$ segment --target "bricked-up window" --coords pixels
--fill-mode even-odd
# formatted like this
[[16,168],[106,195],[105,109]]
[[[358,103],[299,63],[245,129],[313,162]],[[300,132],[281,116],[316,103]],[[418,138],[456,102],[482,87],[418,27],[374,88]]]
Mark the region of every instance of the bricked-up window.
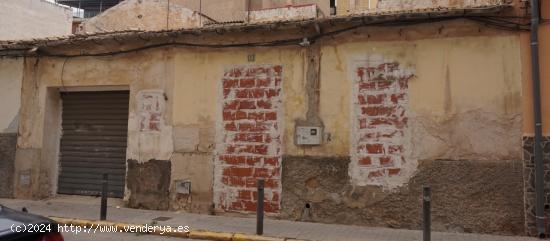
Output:
[[223,210],[253,212],[256,208],[256,182],[259,177],[265,179],[265,187],[266,199],[264,204],[266,212],[277,213],[281,207],[279,198],[281,187],[280,175],[281,169],[281,131],[280,124],[282,107],[281,103],[282,71],[282,66],[241,66],[226,70],[222,83],[222,94],[221,123],[223,135],[222,142],[218,145],[216,161],[219,171],[217,172],[215,188],[217,206]]
[[408,106],[408,81],[413,75],[402,70],[397,62],[371,61],[371,63],[356,69],[355,86],[356,94],[354,104],[354,148],[352,152],[353,161],[359,169],[364,184],[380,184],[384,178],[399,175],[402,164],[406,161],[404,157],[404,131],[408,122],[407,110]]

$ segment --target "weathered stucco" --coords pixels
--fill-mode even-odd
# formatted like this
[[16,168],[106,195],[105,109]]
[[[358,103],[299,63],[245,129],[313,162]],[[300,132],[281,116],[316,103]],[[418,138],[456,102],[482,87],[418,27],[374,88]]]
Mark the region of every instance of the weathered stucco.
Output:
[[0,100],[2,113],[0,116],[0,196],[5,197],[13,197],[15,155],[17,139],[18,115],[21,97],[21,84],[23,76],[23,58],[11,59],[0,59]]
[[[130,90],[127,159],[131,162],[126,173],[135,180],[139,171],[149,166],[163,175],[162,179],[152,174],[145,175],[138,182],[162,184],[159,192],[143,196],[148,189],[140,189],[128,179],[125,199],[135,207],[186,210],[192,212],[250,211],[250,206],[228,209],[218,203],[216,193],[224,165],[219,159],[220,147],[231,141],[220,127],[224,119],[224,109],[230,101],[223,85],[225,72],[239,66],[279,66],[284,72],[280,81],[280,109],[285,111],[277,112],[277,130],[280,134],[280,155],[334,159],[341,177],[341,188],[372,190],[381,197],[398,196],[400,200],[418,200],[420,191],[411,192],[410,186],[419,185],[415,178],[421,176],[421,184],[430,184],[430,175],[437,173],[441,178],[433,185],[446,185],[438,194],[457,187],[453,175],[464,167],[463,178],[480,178],[475,167],[494,168],[510,174],[511,181],[517,179],[509,164],[521,159],[521,69],[518,34],[491,30],[463,19],[442,24],[426,24],[409,27],[365,28],[318,41],[311,48],[319,48],[320,69],[318,115],[324,127],[323,145],[317,146],[298,146],[294,144],[295,124],[307,119],[308,110],[316,101],[309,101],[308,67],[311,55],[306,47],[298,46],[250,48],[199,48],[168,46],[113,56],[65,58],[27,58],[22,85],[22,104],[16,167],[16,196],[21,197],[40,197],[40,188],[52,193],[47,179],[56,172],[50,164],[56,161],[51,146],[56,137],[43,131],[54,125],[47,121],[52,90],[63,91],[85,86],[89,90],[126,88]],[[355,111],[357,80],[357,64],[363,63],[373,56],[379,56],[390,63],[397,63],[407,74],[407,102],[398,107],[406,109],[407,123],[400,141],[405,149],[399,173],[381,182],[371,183],[356,164],[352,150],[356,143],[352,135],[356,128]],[[475,206],[475,193],[469,193],[468,185],[474,186],[488,195],[500,195],[493,202],[494,206],[506,208],[517,204],[517,197],[504,195],[508,187],[493,182],[488,178],[463,186],[455,192],[468,197]],[[460,215],[455,219],[446,218],[456,199],[449,199],[442,208],[446,212],[438,222],[448,230],[478,231],[485,224]],[[284,190],[303,183],[291,174],[285,182],[283,173],[270,174],[274,179],[269,202],[278,203],[285,198]],[[250,42],[265,35],[225,33],[199,36],[200,43],[209,43],[208,36],[230,42],[245,38]],[[365,224],[385,225],[396,222],[389,213],[369,220],[369,215],[355,216]],[[510,213],[509,221],[503,219],[488,232],[499,232],[499,227],[510,224],[510,233],[517,233],[517,213]],[[363,199],[356,199],[343,210],[345,216],[360,209],[373,211]],[[248,163],[236,163],[240,175],[255,181],[257,170],[248,169]],[[448,160],[455,165],[451,168],[432,169],[421,165],[435,160]],[[175,193],[175,183],[182,180],[191,181],[191,195]],[[282,207],[272,209],[273,213],[285,215],[296,210],[285,209],[284,202]],[[325,214],[315,221],[342,222]],[[275,171],[286,164],[283,157],[271,170]],[[296,192],[297,200],[309,200],[307,194]],[[399,216],[410,222],[417,213]],[[408,226],[401,223],[392,226],[415,228],[416,220]],[[117,47],[88,43],[90,48]],[[254,164],[253,168],[263,168],[264,160]],[[242,192],[250,201],[254,192]],[[245,183],[246,191],[253,190],[253,184]],[[185,35],[184,40],[191,41],[198,37]],[[322,212],[331,213],[334,207],[328,207]],[[262,78],[255,76],[252,82],[259,83]],[[303,176],[311,176],[309,172],[304,167]],[[260,107],[259,99],[254,99],[255,107]],[[493,217],[499,214],[491,211],[486,214]],[[129,42],[129,46],[140,46],[135,42]],[[155,206],[154,197],[162,201]],[[368,195],[369,191],[362,191],[359,195]],[[494,190],[483,187],[494,186]]]
[[504,2],[507,0],[426,0],[422,1],[408,0],[378,0],[377,9],[382,10],[394,10],[417,9],[422,9],[438,7],[454,7],[458,8],[463,7],[475,7],[484,6],[492,4],[499,4]]
[[250,10],[272,9],[273,8],[282,8],[293,5],[294,6],[300,6],[314,4],[317,6],[318,14],[321,17],[326,17],[330,15],[330,1],[320,0],[255,0],[250,2]]
[[171,0],[171,3],[181,4],[181,5],[198,12],[200,12],[217,21],[222,22],[239,21],[243,21],[247,19],[247,8],[248,0],[226,0],[222,1],[212,0]]
[[197,13],[176,2],[170,2],[166,0],[126,0],[95,17],[89,19],[82,23],[77,31],[80,33],[91,33],[117,31],[130,30],[147,30],[151,31],[167,29],[173,29],[197,27],[202,26],[201,16]]
[[337,15],[343,15],[360,12],[369,11],[375,11],[380,0],[341,0],[337,2]]
[[310,5],[292,6],[281,7],[277,8],[264,9],[249,11],[248,20],[253,23],[271,21],[282,21],[295,20],[312,19],[317,17],[317,7],[314,3]]
[[[162,117],[164,121],[160,123],[158,131],[140,131],[139,92],[143,90],[161,90],[167,98],[168,104],[170,104],[172,90],[170,89],[172,77],[169,61],[149,62],[145,59],[154,59],[163,60],[171,58],[164,50],[149,52],[142,56],[125,56],[110,58],[103,58],[99,61],[91,58],[82,58],[66,60],[54,59],[27,59],[26,66],[27,70],[23,78],[22,107],[20,115],[25,121],[20,122],[15,170],[16,195],[22,197],[38,197],[55,193],[55,189],[57,174],[56,165],[58,158],[60,127],[54,117],[60,116],[61,110],[51,103],[59,102],[59,92],[81,90],[104,90],[129,89],[132,94],[130,101],[130,106],[127,159],[135,160],[139,163],[146,162],[152,159],[161,160],[169,160],[173,151],[171,123],[171,108],[166,109]],[[136,60],[140,64],[132,64]],[[44,193],[39,196],[39,190]],[[40,81],[36,78],[40,75]]]
[[[392,42],[372,41],[368,43],[328,43],[322,48],[321,89],[321,116],[325,124],[325,132],[331,136],[321,147],[300,148],[289,142],[285,142],[285,153],[292,155],[349,155],[350,110],[351,80],[355,75],[348,66],[357,59],[365,58],[371,53],[381,55],[415,69],[415,76],[409,83],[410,130],[409,128],[410,145],[416,147],[409,155],[416,159],[450,158],[454,159],[475,157],[481,159],[489,159],[494,156],[511,159],[520,157],[521,115],[521,93],[519,52],[517,35],[503,36],[431,39],[404,42]],[[304,106],[286,104],[295,111],[287,111],[288,115],[300,116],[304,111]],[[293,130],[287,128],[286,136],[292,137]],[[298,103],[304,100],[294,100],[287,97],[287,101]],[[302,87],[298,86],[293,92],[303,91]],[[501,135],[507,138],[494,138]],[[493,136],[490,138],[479,138],[485,136]],[[492,128],[479,128],[485,126]],[[476,92],[472,93],[474,87]]]
[[2,115],[0,115],[0,133],[16,133],[17,131],[18,114],[21,100],[21,84],[23,76],[23,58],[11,59],[4,58],[6,59],[0,59],[0,103],[3,103],[2,108]]

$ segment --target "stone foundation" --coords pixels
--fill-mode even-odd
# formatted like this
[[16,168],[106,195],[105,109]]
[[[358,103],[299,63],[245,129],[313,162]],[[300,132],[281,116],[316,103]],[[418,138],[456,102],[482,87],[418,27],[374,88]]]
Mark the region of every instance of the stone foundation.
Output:
[[[524,179],[525,211],[525,229],[528,235],[533,236],[537,235],[535,216],[536,211],[535,208],[535,183],[534,160],[534,137],[523,137],[523,150],[524,172]],[[550,199],[550,173],[549,175],[550,167],[550,137],[545,135],[542,139],[544,168],[545,172],[545,184],[544,188],[546,199],[545,205],[546,231],[550,230],[550,212],[548,203]]]
[[135,208],[140,208],[158,210],[168,210],[170,201],[169,194],[170,187],[171,165],[171,161],[153,160],[143,163],[139,163],[135,160],[128,160],[127,165],[127,175],[126,182],[128,195],[128,207]]
[[330,157],[326,158],[285,156],[283,160],[282,183],[283,187],[282,202],[282,217],[287,219],[318,222],[376,226],[411,229],[421,229],[421,205],[422,185],[429,184],[432,188],[432,223],[434,231],[466,232],[523,235],[524,230],[522,162],[501,160],[497,161],[447,160],[421,161],[415,174],[406,185],[390,192],[374,186],[352,186],[348,173],[349,157]]
[[0,198],[9,198],[13,196],[13,181],[15,153],[16,149],[17,139],[17,133],[0,133]]

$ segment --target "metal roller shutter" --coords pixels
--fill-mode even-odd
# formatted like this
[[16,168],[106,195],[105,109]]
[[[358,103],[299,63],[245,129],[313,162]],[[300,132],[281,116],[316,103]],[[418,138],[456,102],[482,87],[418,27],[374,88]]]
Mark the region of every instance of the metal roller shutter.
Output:
[[129,91],[104,91],[102,92],[62,92],[62,134],[60,146],[60,173],[58,181],[58,193],[65,194],[92,195],[99,195],[101,190],[102,173],[109,173],[109,196],[114,197],[123,197],[125,184],[127,135],[128,119]]

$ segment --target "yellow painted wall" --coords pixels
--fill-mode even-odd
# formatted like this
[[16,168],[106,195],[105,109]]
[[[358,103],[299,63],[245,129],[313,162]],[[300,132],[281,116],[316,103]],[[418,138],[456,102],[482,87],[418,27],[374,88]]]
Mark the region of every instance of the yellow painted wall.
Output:
[[[541,92],[541,103],[543,135],[550,135],[550,68],[546,67],[550,65],[550,24],[546,23],[541,23],[539,31],[539,58],[540,70]],[[521,52],[523,71],[522,79],[523,83],[523,107],[524,111],[523,118],[523,131],[525,135],[530,136],[534,135],[534,115],[532,94],[533,92],[531,62],[530,35],[529,31],[521,34]],[[550,18],[550,2],[546,1],[542,1],[541,10],[542,18],[545,19]]]
[[0,59],[0,103],[4,103],[1,109],[2,113],[0,116],[0,133],[4,132],[17,133],[17,117],[19,110],[21,97],[21,83],[23,75],[23,58],[13,59],[9,59]]
[[[354,60],[359,60],[370,54],[381,54],[406,66],[415,70],[415,77],[410,83],[410,107],[416,120],[432,125],[442,125],[478,115],[489,115],[521,120],[521,97],[520,66],[518,36],[513,36],[452,38],[397,42],[381,42],[330,44],[322,48],[321,91],[321,117],[332,140],[322,147],[306,148],[297,147],[290,142],[285,142],[285,153],[296,155],[304,154],[311,155],[348,155],[349,151],[350,112],[349,108],[351,91],[350,66]],[[465,138],[470,135],[464,149],[471,145],[481,145],[486,147],[490,144],[483,144],[484,138],[477,140],[472,137],[480,137],[477,123],[473,129],[463,125],[458,129],[467,133],[456,133]],[[425,153],[417,153],[421,156],[438,155],[432,151],[440,146],[428,147],[424,148]],[[294,105],[287,103],[285,113],[299,112],[303,109],[288,110]],[[481,119],[479,123],[488,127],[493,120]],[[293,130],[287,126],[285,138],[292,137]],[[450,130],[437,130],[443,137]],[[491,150],[479,150],[480,154],[488,154]],[[442,151],[451,148],[445,145]],[[453,156],[457,153],[446,153]],[[448,141],[453,138],[449,134]],[[501,128],[496,124],[495,128]]]
[[366,11],[371,11],[376,9],[378,2],[378,0],[338,0],[337,3],[337,15],[341,15],[350,14],[355,12]]
[[[294,144],[294,124],[296,119],[304,119],[306,110],[304,49],[298,48],[275,49],[196,51],[180,50],[176,53],[175,62],[174,112],[173,125],[186,125],[199,124],[204,121],[213,122],[219,117],[219,86],[224,68],[234,65],[259,64],[283,64],[284,80],[283,98],[285,118],[284,123],[284,155],[349,155],[350,107],[351,84],[349,68],[353,61],[370,54],[381,54],[415,70],[416,77],[410,83],[410,109],[421,123],[432,126],[423,131],[435,131],[437,126],[456,126],[452,128],[438,130],[451,143],[458,145],[453,147],[440,141],[433,146],[428,145],[416,154],[419,158],[432,157],[452,157],[491,158],[488,156],[518,156],[518,149],[490,148],[496,142],[504,143],[506,148],[518,144],[516,139],[502,140],[488,140],[510,126],[518,129],[509,131],[510,136],[518,135],[521,124],[521,77],[519,39],[517,35],[503,36],[452,38],[397,42],[371,42],[329,43],[322,48],[320,114],[326,128],[325,133],[330,134],[330,140],[320,147],[299,147]],[[252,63],[247,62],[247,54],[256,54],[256,61]],[[419,133],[429,138],[436,138],[433,134]],[[492,126],[497,129],[482,130]],[[471,126],[464,123],[475,122]],[[416,141],[424,141],[419,136]],[[456,135],[461,139],[452,139]]]
[[[24,76],[19,144],[20,149],[41,149],[47,140],[43,133],[46,108],[45,100],[48,88],[70,89],[81,86],[103,88],[126,86],[131,91],[127,158],[142,161],[153,159],[178,161],[172,172],[172,179],[212,180],[212,172],[202,175],[186,168],[205,162],[204,170],[211,170],[216,141],[216,123],[221,117],[221,80],[225,69],[237,65],[281,64],[283,68],[283,155],[350,156],[352,110],[353,66],[370,55],[381,55],[385,58],[413,71],[415,76],[409,83],[409,122],[406,135],[408,151],[406,155],[411,164],[408,168],[414,172],[416,160],[447,159],[500,160],[521,158],[522,94],[520,46],[518,34],[511,32],[465,37],[419,37],[426,28],[420,27],[411,28],[410,37],[397,37],[401,32],[398,28],[378,30],[380,34],[372,39],[350,33],[334,39],[321,40],[320,116],[325,126],[325,143],[319,147],[299,147],[294,144],[295,120],[306,118],[306,70],[305,48],[296,46],[264,48],[201,49],[173,47],[153,49],[113,57],[57,58],[41,58],[35,73],[33,63],[26,64]],[[167,93],[165,123],[160,133],[140,133],[138,123],[136,92],[148,89],[159,89]],[[34,167],[40,160],[31,160],[19,154],[15,172]],[[174,153],[174,149],[187,149],[190,140],[175,143],[174,139],[187,136],[191,139],[196,134],[199,140],[191,144],[191,152]],[[202,188],[204,202],[208,203],[209,184]],[[255,54],[255,62],[248,62],[248,54]]]

